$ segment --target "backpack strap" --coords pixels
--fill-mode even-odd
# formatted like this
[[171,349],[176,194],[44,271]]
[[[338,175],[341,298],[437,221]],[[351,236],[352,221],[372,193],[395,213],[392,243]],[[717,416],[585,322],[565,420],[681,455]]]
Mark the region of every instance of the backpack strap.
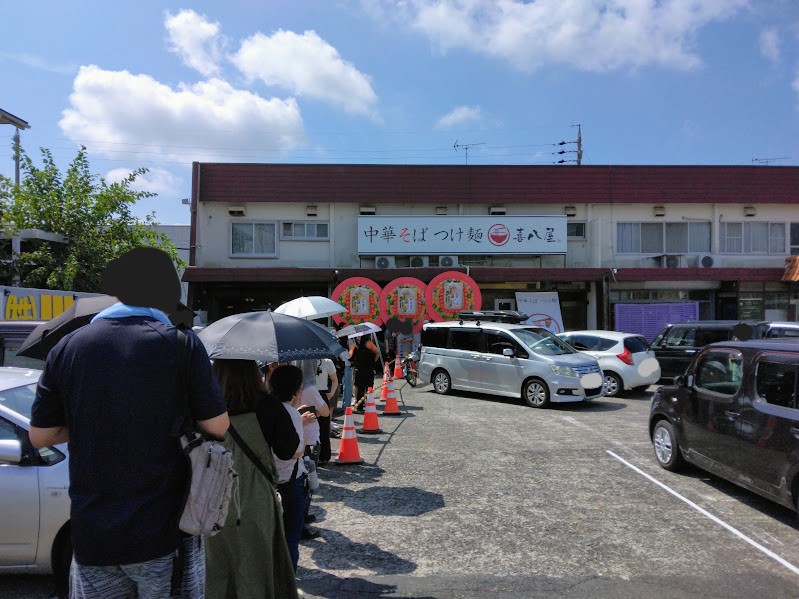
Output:
[[184,405],[183,408],[182,421],[179,427],[179,434],[185,434],[193,431],[190,406],[189,401],[186,382],[187,378],[187,362],[186,355],[187,335],[178,327],[176,331],[177,337],[177,362],[179,390],[179,396],[183,401]]
[[274,488],[278,485],[273,475],[242,438],[232,423],[229,426],[228,431],[235,442],[242,450],[245,454],[256,467],[272,485]]

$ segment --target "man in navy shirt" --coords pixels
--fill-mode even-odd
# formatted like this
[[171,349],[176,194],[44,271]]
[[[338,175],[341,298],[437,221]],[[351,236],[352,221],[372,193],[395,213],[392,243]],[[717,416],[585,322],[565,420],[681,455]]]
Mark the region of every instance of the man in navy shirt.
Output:
[[[204,596],[204,561],[201,539],[184,536],[177,527],[188,478],[188,468],[175,433],[183,419],[186,404],[180,392],[177,335],[164,312],[174,310],[179,300],[179,280],[169,255],[153,248],[138,248],[110,263],[103,277],[103,290],[122,300],[96,316],[91,323],[66,336],[50,351],[38,387],[31,418],[30,439],[35,448],[69,442],[70,470],[71,526],[74,555],[71,576],[71,597],[87,598],[115,596],[170,597],[174,560],[179,545],[185,549],[183,598]],[[204,347],[195,334],[187,330],[188,393],[191,415],[201,429],[216,436],[223,436],[229,424],[226,408]]]

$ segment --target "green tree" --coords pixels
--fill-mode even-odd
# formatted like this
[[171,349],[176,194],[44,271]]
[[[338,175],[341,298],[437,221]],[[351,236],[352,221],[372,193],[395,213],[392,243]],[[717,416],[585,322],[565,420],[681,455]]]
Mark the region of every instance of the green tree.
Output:
[[63,236],[65,243],[36,240],[24,243],[18,259],[11,261],[9,244],[3,252],[4,264],[0,265],[0,284],[10,285],[18,276],[18,284],[25,287],[90,292],[100,292],[100,277],[108,262],[133,248],[143,246],[158,247],[170,254],[178,266],[186,266],[177,256],[177,249],[165,234],[156,232],[152,227],[156,224],[154,212],[139,220],[131,215],[131,208],[138,200],[157,195],[146,191],[135,191],[132,187],[137,178],[148,171],[144,168],[135,169],[122,181],[109,184],[102,178],[91,173],[85,147],[82,147],[63,175],[56,166],[49,150],[42,148],[42,168],[36,167],[24,151],[20,150],[20,167],[23,175],[18,186],[0,175],[0,228],[7,239],[22,229],[38,229]]

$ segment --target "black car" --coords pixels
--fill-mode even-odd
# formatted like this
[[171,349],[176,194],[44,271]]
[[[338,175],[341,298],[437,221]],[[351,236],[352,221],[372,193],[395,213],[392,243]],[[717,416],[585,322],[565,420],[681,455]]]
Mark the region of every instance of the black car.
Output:
[[656,336],[651,344],[661,368],[661,379],[672,379],[676,376],[683,374],[696,353],[704,346],[713,342],[726,341],[736,338],[747,339],[756,337],[756,321],[720,320],[695,320],[672,324],[667,324]]
[[710,344],[698,353],[684,374],[676,378],[674,384],[657,388],[652,399],[649,426],[650,436],[658,462],[665,469],[676,470],[686,461],[783,505],[799,510],[799,401],[796,393],[799,376],[799,343],[788,340],[769,340],[733,341]]

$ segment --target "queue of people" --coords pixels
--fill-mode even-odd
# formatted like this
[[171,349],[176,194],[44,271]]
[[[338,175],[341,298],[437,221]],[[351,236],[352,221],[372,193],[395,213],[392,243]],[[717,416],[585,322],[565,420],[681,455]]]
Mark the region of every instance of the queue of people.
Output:
[[[185,348],[166,314],[180,298],[180,280],[169,255],[153,248],[137,248],[110,263],[103,275],[102,290],[120,301],[96,315],[91,324],[66,335],[50,350],[39,382],[31,416],[30,441],[35,449],[68,442],[70,454],[71,535],[74,552],[67,589],[59,594],[75,599],[132,598],[290,598],[299,596],[296,580],[300,540],[318,537],[319,531],[309,526],[315,517],[309,512],[314,488],[312,474],[331,459],[330,437],[334,407],[341,389],[342,407],[361,406],[369,386],[373,384],[380,351],[366,336],[346,345],[350,353],[339,371],[332,360],[302,360],[294,363],[269,364],[262,370],[254,360],[216,359],[212,364],[202,343],[193,331],[185,331]],[[223,529],[205,538],[180,532],[177,526],[188,483],[186,461],[176,435],[186,419],[187,399],[189,416],[199,430],[222,439],[233,456],[237,475],[231,512]],[[190,376],[174,381],[180,368]],[[113,364],[113,368],[98,368],[97,364]]]

